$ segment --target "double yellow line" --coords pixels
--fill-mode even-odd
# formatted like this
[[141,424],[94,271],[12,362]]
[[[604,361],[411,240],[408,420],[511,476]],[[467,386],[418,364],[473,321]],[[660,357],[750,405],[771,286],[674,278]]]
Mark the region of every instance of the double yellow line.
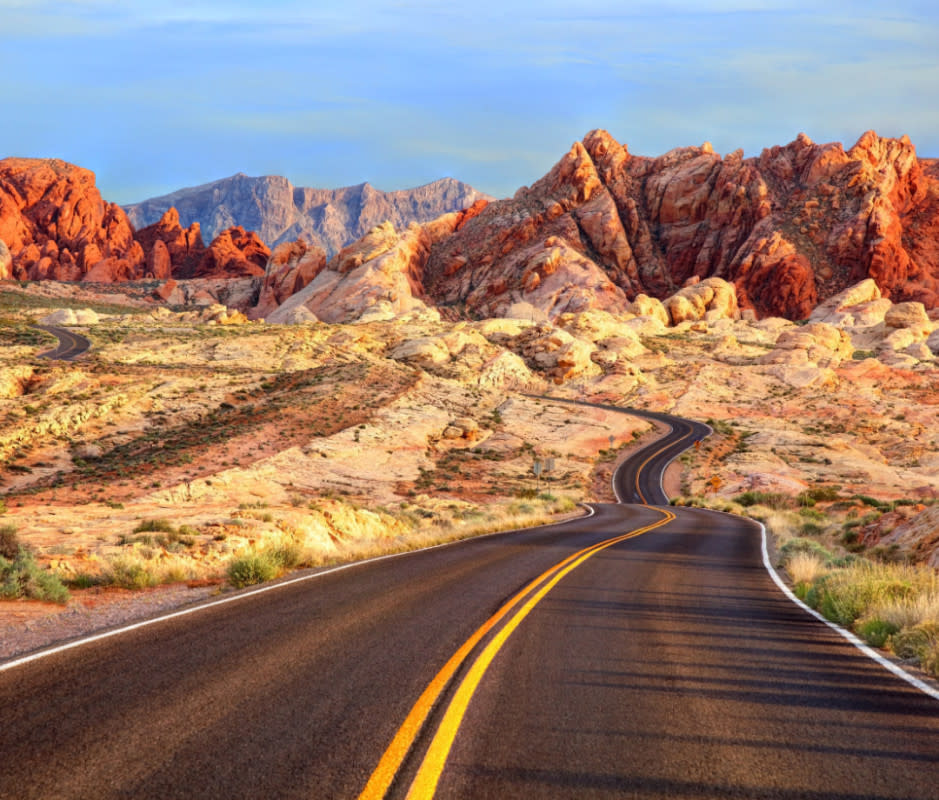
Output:
[[661,520],[580,550],[547,570],[510,599],[477,630],[454,654],[425,689],[398,730],[358,800],[376,800],[384,798],[440,695],[480,641],[519,605],[513,616],[495,634],[469,668],[456,689],[439,725],[407,794],[408,800],[420,800],[433,797],[447,758],[471,699],[489,665],[512,633],[534,608],[564,577],[598,552],[662,526],[676,518],[669,510],[655,509],[664,516]]
[[685,435],[657,450],[643,461],[636,473],[635,480],[635,485],[636,493],[642,503],[649,503],[641,489],[639,481],[644,468],[649,464],[651,460],[675,445],[692,436],[694,430],[690,430]]

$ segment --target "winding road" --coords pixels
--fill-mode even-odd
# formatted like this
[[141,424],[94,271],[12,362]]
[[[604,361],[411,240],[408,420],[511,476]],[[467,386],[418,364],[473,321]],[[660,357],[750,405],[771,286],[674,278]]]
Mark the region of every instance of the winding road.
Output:
[[[939,702],[893,676],[783,596],[762,565],[759,527],[747,520],[710,511],[635,504],[592,504],[589,516],[561,524],[501,534],[313,573],[222,599],[72,647],[0,665],[0,798],[94,797],[99,798],[727,798],[936,798],[939,785]],[[705,431],[701,425],[656,415],[672,432],[634,454],[615,476],[619,497],[660,502],[663,463]]]
[[40,353],[37,357],[59,360],[73,361],[90,349],[91,343],[89,339],[82,335],[73,332],[63,327],[52,325],[35,325],[35,327],[50,333],[59,340],[58,346],[51,350]]

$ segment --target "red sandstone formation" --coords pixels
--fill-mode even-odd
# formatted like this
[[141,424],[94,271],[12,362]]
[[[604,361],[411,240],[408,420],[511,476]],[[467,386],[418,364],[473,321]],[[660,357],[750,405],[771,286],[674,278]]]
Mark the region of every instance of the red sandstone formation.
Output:
[[221,232],[210,245],[203,255],[192,275],[178,273],[176,277],[217,278],[234,278],[260,276],[265,276],[265,268],[271,253],[269,249],[253,231],[247,233],[240,225]]
[[433,249],[426,270],[426,292],[442,304],[464,304],[471,314],[490,315],[520,299],[555,314],[591,306],[609,308],[642,292],[663,298],[692,279],[716,276],[735,282],[742,305],[764,313],[804,319],[818,302],[867,277],[872,277],[893,301],[918,300],[933,308],[939,301],[939,171],[936,161],[918,160],[909,139],[884,139],[869,131],[846,153],[840,144],[816,145],[803,135],[788,145],[764,150],[760,157],[744,159],[739,151],[722,158],[708,146],[676,149],[657,158],[633,156],[605,131],[592,131],[536,184],[490,206]]
[[174,275],[179,276],[190,275],[196,271],[206,250],[201,234],[199,223],[193,223],[187,230],[181,227],[178,213],[175,208],[170,208],[157,223],[137,231],[135,238],[141,243],[147,259],[148,274],[155,278],[165,279]]
[[206,249],[197,223],[183,230],[175,209],[170,209],[159,222],[135,233],[124,211],[117,205],[104,202],[96,186],[93,172],[58,160],[34,159],[7,159],[0,161],[0,240],[4,245],[0,259],[0,278],[43,280],[111,282],[149,278],[168,279],[172,277],[238,277],[263,275],[270,252],[255,234],[236,227],[224,232]]
[[53,159],[8,159],[0,160],[0,237],[12,256],[0,278],[108,281],[142,278],[145,268],[143,250],[133,237],[133,230],[124,211],[118,205],[104,202],[95,185],[93,172]]

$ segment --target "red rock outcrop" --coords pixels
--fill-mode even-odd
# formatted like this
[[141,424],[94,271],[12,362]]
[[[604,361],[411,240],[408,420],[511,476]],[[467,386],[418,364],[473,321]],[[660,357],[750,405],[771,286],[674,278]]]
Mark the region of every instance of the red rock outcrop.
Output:
[[759,157],[745,159],[740,150],[722,158],[708,145],[677,149],[657,158],[635,156],[604,131],[593,131],[575,145],[547,176],[510,199],[494,202],[433,248],[426,267],[426,293],[442,304],[463,305],[472,315],[492,315],[520,300],[554,314],[586,307],[614,308],[642,293],[664,298],[694,278],[720,277],[735,283],[741,306],[768,315],[805,318],[819,302],[870,276],[886,296],[895,301],[916,300],[934,308],[939,302],[939,164],[918,158],[908,138],[886,139],[868,131],[847,153],[840,144],[816,145],[803,134],[787,146],[765,149]]
[[203,255],[193,274],[189,275],[180,273],[177,277],[218,278],[260,277],[265,275],[265,268],[271,255],[270,250],[253,231],[246,232],[242,227],[236,226],[223,232],[213,240]]
[[191,276],[197,269],[206,251],[201,234],[199,223],[194,223],[187,229],[182,228],[178,213],[175,208],[170,208],[157,223],[137,231],[135,237],[142,246],[146,257],[148,277],[164,279],[174,276]]
[[11,257],[2,277],[33,280],[51,279],[66,281],[88,280],[105,281],[128,280],[142,277],[145,269],[143,249],[134,239],[133,230],[125,213],[118,205],[104,202],[95,184],[95,176],[91,171],[54,159],[30,159],[9,158],[0,160],[0,238],[8,249]]

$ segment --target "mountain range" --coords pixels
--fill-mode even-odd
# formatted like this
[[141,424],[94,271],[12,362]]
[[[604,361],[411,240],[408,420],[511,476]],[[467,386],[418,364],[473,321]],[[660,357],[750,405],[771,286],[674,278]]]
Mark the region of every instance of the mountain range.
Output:
[[[548,174],[513,197],[494,201],[449,178],[408,192],[381,193],[367,185],[332,191],[296,189],[285,178],[238,176],[130,207],[130,214],[101,198],[90,171],[60,161],[27,159],[0,160],[0,278],[115,281],[145,278],[252,278],[256,288],[243,293],[245,310],[267,318],[289,303],[280,317],[308,315],[336,323],[434,308],[452,317],[498,317],[519,302],[549,317],[594,308],[617,311],[646,295],[662,299],[689,285],[715,277],[733,283],[741,307],[758,315],[805,319],[818,304],[868,277],[893,302],[917,301],[929,309],[939,306],[939,161],[919,158],[909,138],[884,138],[869,130],[847,151],[840,143],[816,144],[805,135],[746,159],[740,150],[722,157],[709,145],[679,148],[657,157],[636,156],[605,131],[595,130],[571,147]],[[206,248],[197,209],[211,232],[212,242]],[[217,226],[239,223],[217,233]]]
[[187,227],[198,221],[203,236],[212,241],[226,229],[236,226],[255,232],[269,247],[303,238],[307,243],[323,248],[329,257],[382,222],[389,221],[397,227],[405,227],[411,222],[427,222],[445,213],[467,207],[477,200],[492,198],[453,178],[444,178],[416,188],[389,192],[380,191],[367,183],[336,189],[297,188],[283,176],[251,177],[241,174],[123,207],[133,226],[140,229],[158,222],[170,208],[176,208],[182,226]]

